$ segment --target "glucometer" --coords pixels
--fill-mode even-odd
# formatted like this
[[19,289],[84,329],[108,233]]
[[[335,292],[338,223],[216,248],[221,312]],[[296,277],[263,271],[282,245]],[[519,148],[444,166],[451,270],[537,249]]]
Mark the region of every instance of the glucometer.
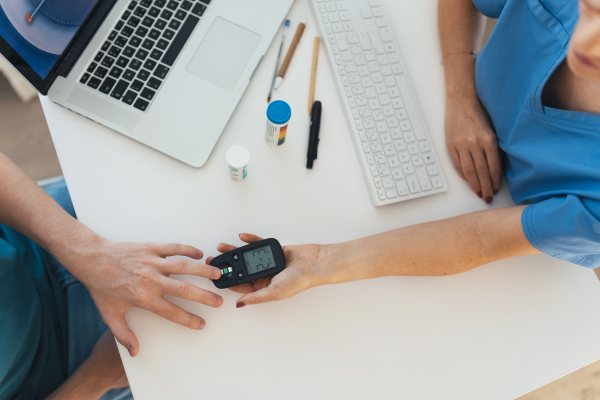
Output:
[[222,273],[221,278],[213,281],[216,287],[220,289],[224,289],[244,283],[280,273],[285,267],[285,259],[282,247],[279,242],[275,239],[270,238],[244,246],[214,258],[209,265],[219,268]]

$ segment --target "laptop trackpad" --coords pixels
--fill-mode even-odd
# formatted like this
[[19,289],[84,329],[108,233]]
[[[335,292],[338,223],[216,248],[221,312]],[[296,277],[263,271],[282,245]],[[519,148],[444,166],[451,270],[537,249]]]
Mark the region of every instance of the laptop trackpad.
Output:
[[213,23],[186,69],[190,73],[230,91],[234,88],[260,40],[261,36],[219,17]]

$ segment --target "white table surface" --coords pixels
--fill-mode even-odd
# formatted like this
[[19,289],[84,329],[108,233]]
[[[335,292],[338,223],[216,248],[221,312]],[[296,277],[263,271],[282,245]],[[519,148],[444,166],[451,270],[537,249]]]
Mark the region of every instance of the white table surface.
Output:
[[[140,309],[129,310],[126,318],[140,340],[140,354],[132,359],[122,347],[120,352],[136,399],[412,399],[505,400],[514,398],[600,358],[600,286],[593,271],[540,255],[495,262],[455,277],[393,277],[313,289],[285,302],[235,309],[236,293],[223,291],[224,305],[217,310],[179,299],[172,301],[207,319],[207,327],[201,332],[186,329]],[[290,103],[294,112],[284,147],[272,150],[264,144],[266,97],[278,44],[274,42],[205,167],[194,169],[43,99],[42,103],[79,219],[100,234],[112,240],[179,242],[194,245],[213,256],[221,240],[240,244],[237,234],[244,231],[277,238],[284,244],[339,242],[416,223],[449,217],[487,207],[456,174],[444,146],[444,85],[436,21],[436,0],[384,0],[450,189],[447,193],[376,209],[371,205],[323,50],[319,65],[316,97],[323,102],[324,112],[319,157],[312,172],[305,168],[309,118],[306,111],[313,39],[317,32],[307,0],[297,0],[290,14],[293,32],[304,14],[310,21],[284,83],[275,96]],[[240,184],[228,179],[225,151],[235,143],[246,146],[252,154],[247,181]],[[513,205],[506,184],[494,201],[493,208]],[[193,277],[180,278],[212,290],[212,282]]]

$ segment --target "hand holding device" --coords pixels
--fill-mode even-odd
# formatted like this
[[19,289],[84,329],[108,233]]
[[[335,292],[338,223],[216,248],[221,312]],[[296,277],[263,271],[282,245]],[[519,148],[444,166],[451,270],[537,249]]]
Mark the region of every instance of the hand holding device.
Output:
[[[238,308],[248,305],[257,304],[288,299],[305,290],[324,284],[323,275],[319,271],[319,256],[322,246],[314,244],[295,246],[287,246],[281,247],[285,258],[285,269],[275,275],[270,274],[264,277],[248,281],[229,288],[238,293],[245,294],[235,303]],[[239,235],[242,241],[252,244],[262,241],[263,239],[255,235],[243,233]],[[221,243],[217,248],[220,252],[229,254],[238,247],[228,244]],[[206,261],[212,265],[217,258],[209,257]]]

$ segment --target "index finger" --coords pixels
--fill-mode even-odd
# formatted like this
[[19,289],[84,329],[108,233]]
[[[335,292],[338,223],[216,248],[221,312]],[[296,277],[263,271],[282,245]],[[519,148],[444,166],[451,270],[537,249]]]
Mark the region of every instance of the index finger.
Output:
[[163,262],[163,271],[170,274],[183,275],[190,275],[199,276],[213,280],[219,279],[221,276],[221,271],[217,268],[206,264],[183,259],[170,259]]
[[200,250],[192,246],[174,243],[167,244],[155,244],[156,254],[163,258],[171,256],[185,256],[194,259],[201,259],[203,256],[203,252]]

